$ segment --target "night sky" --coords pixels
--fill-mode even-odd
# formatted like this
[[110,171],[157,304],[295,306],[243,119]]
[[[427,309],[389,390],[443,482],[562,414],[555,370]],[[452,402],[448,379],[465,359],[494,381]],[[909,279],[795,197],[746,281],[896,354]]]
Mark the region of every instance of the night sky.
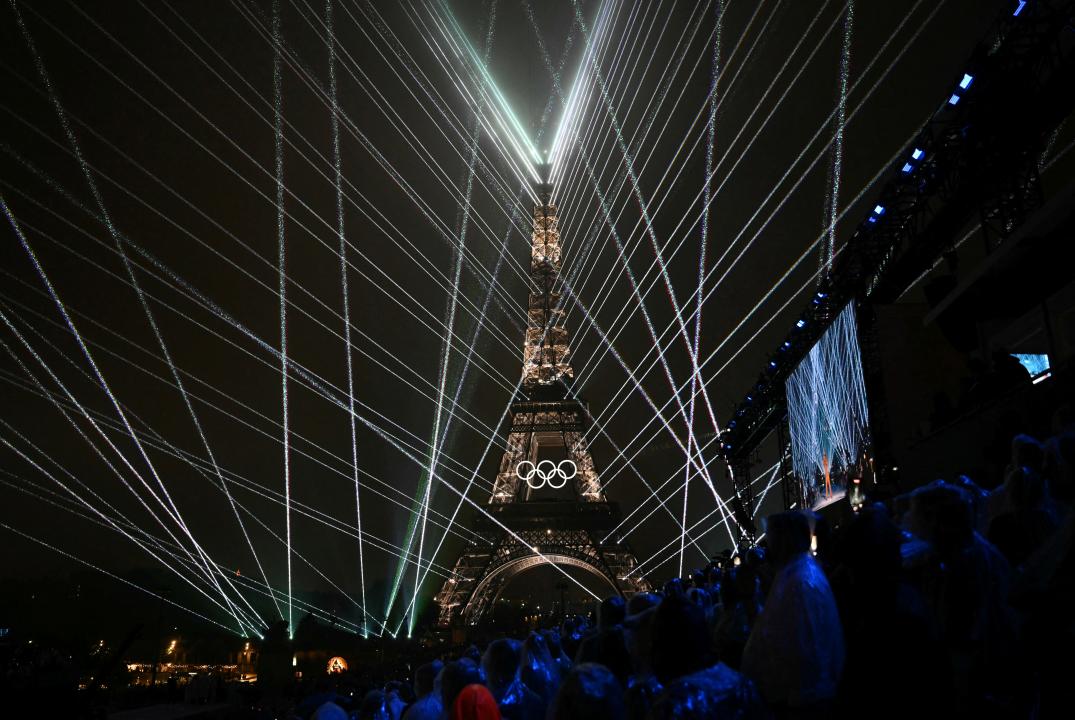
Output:
[[[581,129],[567,138],[561,162],[568,181],[557,188],[566,277],[580,303],[568,303],[576,384],[596,420],[590,444],[609,497],[627,510],[655,507],[640,477],[661,490],[677,517],[682,506],[683,456],[620,364],[626,364],[681,439],[686,435],[669,386],[615,246],[618,236],[677,385],[690,381],[689,363],[664,281],[654,261],[656,240],[685,323],[692,324],[701,244],[709,93],[719,44],[707,266],[700,346],[706,389],[717,420],[724,422],[811,292],[828,221],[827,197],[839,176],[837,248],[869,208],[871,188],[939,104],[1003,3],[978,0],[859,0],[854,7],[841,163],[833,163],[846,3],[734,0],[714,2],[580,2],[566,2],[332,2],[355,402],[358,415],[357,446],[368,609],[380,618],[422,478],[437,408],[457,246],[464,254],[446,373],[440,478],[484,504],[499,461],[505,426],[498,423],[520,374],[531,206],[500,124],[478,124],[477,166],[469,172],[476,111],[490,117],[475,64],[447,44],[469,42],[535,147],[545,152],[564,115],[544,54],[560,74],[562,90],[585,98]],[[226,625],[231,619],[124,536],[83,516],[98,517],[59,485],[75,490],[96,510],[193,551],[192,536],[213,562],[258,582],[263,577],[235,515],[239,514],[271,586],[287,586],[281,372],[280,338],[272,3],[85,2],[18,3],[18,9],[109,217],[106,225],[11,5],[2,8],[0,193],[130,423],[186,529],[167,518],[146,487],[161,490],[6,217],[0,230],[0,310],[16,329],[0,327],[0,578],[61,578],[86,566],[13,532],[11,527],[121,577],[157,577],[194,609]],[[346,405],[348,397],[325,4],[296,0],[280,4],[288,356],[304,371],[288,375],[293,592],[353,618],[360,587],[350,424],[344,408],[310,388],[310,376]],[[679,530],[668,512],[658,511],[627,538],[657,581],[676,572]],[[477,511],[464,504],[423,588],[424,606],[450,567]],[[423,561],[439,543],[459,496],[435,483]],[[116,247],[118,235],[204,434],[203,443]],[[729,547],[729,533],[710,518],[693,533],[708,555]],[[689,487],[689,524],[713,511],[713,495],[696,478]],[[114,472],[35,384],[38,379],[112,465]],[[265,596],[250,592],[248,601],[268,620],[278,609]],[[714,431],[699,397],[694,429],[703,439]],[[116,447],[112,451],[56,382],[60,381]],[[597,44],[596,65],[580,75],[587,42]],[[206,444],[236,504],[222,493]],[[409,565],[401,598],[413,595],[414,571]],[[718,493],[731,491],[714,464]],[[689,549],[687,563],[704,562],[701,551]],[[780,503],[775,487],[761,513]],[[194,571],[166,556],[185,577]],[[594,33],[600,12],[612,19]]]

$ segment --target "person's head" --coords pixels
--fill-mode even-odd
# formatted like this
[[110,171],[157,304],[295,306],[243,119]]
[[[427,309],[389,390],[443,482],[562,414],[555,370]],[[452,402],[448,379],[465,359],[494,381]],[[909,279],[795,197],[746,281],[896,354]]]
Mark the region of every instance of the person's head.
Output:
[[360,705],[358,715],[359,720],[390,720],[391,715],[386,702],[387,698],[384,692],[380,690],[371,690],[364,697]]
[[1009,471],[1006,481],[1012,506],[1018,512],[1025,512],[1041,508],[1047,504],[1049,498],[1047,481],[1038,473],[1027,467],[1018,467]]
[[621,624],[600,631],[583,642],[575,659],[577,663],[598,663],[609,669],[621,684],[625,688],[633,669],[633,664],[627,647],[624,628]]
[[1010,464],[1014,467],[1025,467],[1037,472],[1041,470],[1045,459],[1045,450],[1043,444],[1033,437],[1026,434],[1018,434],[1013,437],[1011,447],[1012,452]]
[[651,637],[651,660],[655,677],[663,683],[708,667],[714,661],[709,632],[702,609],[682,595],[666,597],[656,610]]
[[665,596],[681,595],[684,591],[684,584],[681,578],[676,577],[669,580],[664,584],[663,591]]
[[560,638],[562,647],[566,656],[570,658],[574,657],[581,642],[586,629],[586,623],[583,617],[575,615],[566,617],[561,623]]
[[704,587],[692,587],[687,591],[686,596],[689,600],[703,609],[703,611],[710,609],[713,603],[710,593]]
[[435,661],[421,665],[416,670],[413,684],[415,695],[419,698],[424,697],[434,690],[436,677],[444,665],[439,661]]
[[636,615],[651,607],[655,607],[659,604],[660,600],[656,594],[643,592],[634,594],[628,601],[627,606],[627,615],[630,616]]
[[480,667],[482,652],[475,644],[471,644],[463,654],[462,657],[468,659],[476,665]]
[[737,568],[733,568],[731,577],[737,601],[748,603],[752,601],[758,594],[761,582],[760,573],[767,568],[760,565],[745,564]]
[[901,564],[900,546],[901,542],[901,532],[889,518],[883,506],[877,505],[865,506],[849,523],[842,538],[843,558],[847,567],[859,581],[873,584],[880,581],[891,581],[899,575]]
[[391,681],[385,684],[384,690],[387,694],[395,697],[405,703],[409,703],[413,701],[414,697],[412,688],[404,682],[396,681]]
[[965,491],[969,495],[974,506],[977,507],[988,497],[988,493],[984,490],[970,477],[962,473],[955,479],[954,483]]
[[558,661],[566,658],[564,654],[559,631],[550,628],[541,631],[541,634],[549,650],[550,654],[553,659]]
[[519,667],[519,677],[528,687],[547,701],[551,698],[559,681],[559,666],[554,663],[544,640],[539,634],[531,632],[522,644]]
[[710,720],[714,718],[741,718],[768,717],[765,707],[752,683],[726,666],[718,665],[710,671],[679,679],[667,684],[646,715],[651,720]]
[[915,490],[911,495],[911,507],[906,519],[909,530],[917,536],[930,543],[943,554],[965,547],[973,538],[974,522],[972,505],[966,492],[956,486],[940,480]]
[[770,550],[770,556],[773,566],[777,568],[782,567],[798,556],[809,551],[811,542],[811,531],[808,517],[800,512],[786,512],[768,516],[766,523],[766,537]]
[[766,547],[758,545],[748,549],[744,555],[745,559],[744,564],[746,567],[756,571],[760,567],[765,564],[768,558]]
[[500,713],[496,701],[487,688],[480,684],[470,684],[461,689],[451,707],[450,720],[500,720]]
[[439,675],[442,704],[444,708],[452,708],[456,698],[463,689],[469,685],[482,682],[481,674],[477,665],[467,657],[459,660],[450,662],[446,664]]
[[345,710],[338,705],[330,701],[324,703],[317,708],[311,716],[311,720],[347,720],[348,716]]
[[602,601],[598,609],[598,617],[597,621],[599,629],[604,629],[622,623],[626,615],[626,602],[623,597],[617,595],[609,597]]
[[578,615],[569,615],[562,620],[560,629],[561,639],[561,643],[572,638],[577,639],[581,637],[585,624],[584,618]]
[[560,687],[550,708],[548,717],[552,720],[619,720],[626,715],[623,699],[623,690],[611,672],[601,665],[593,663],[583,663],[574,667]]
[[508,638],[500,638],[489,644],[482,658],[482,665],[487,685],[496,699],[500,698],[516,677],[520,662],[521,645],[518,641]]

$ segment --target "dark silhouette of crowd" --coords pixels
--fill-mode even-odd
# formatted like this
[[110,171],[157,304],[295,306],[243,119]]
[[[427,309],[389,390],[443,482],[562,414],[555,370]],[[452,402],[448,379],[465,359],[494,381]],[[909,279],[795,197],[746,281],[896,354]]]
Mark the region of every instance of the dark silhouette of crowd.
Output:
[[[1072,665],[1075,570],[1072,551],[1072,422],[1061,410],[1056,436],[1044,443],[1023,434],[1014,438],[1004,485],[986,492],[967,477],[939,480],[887,503],[868,504],[835,526],[814,513],[786,512],[768,517],[758,544],[665,584],[659,592],[607,598],[592,617],[568,616],[555,627],[534,630],[522,639],[503,638],[416,669],[412,687],[397,683],[369,692],[349,715],[364,720],[663,720],[677,718],[895,718],[919,717],[1040,718],[1063,714]],[[319,720],[347,717],[349,712],[329,702],[311,714]]]

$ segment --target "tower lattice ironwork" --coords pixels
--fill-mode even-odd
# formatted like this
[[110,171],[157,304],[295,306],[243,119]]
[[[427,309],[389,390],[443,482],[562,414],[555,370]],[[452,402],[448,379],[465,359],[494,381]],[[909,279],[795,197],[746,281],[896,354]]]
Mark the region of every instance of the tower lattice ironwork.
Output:
[[[482,515],[473,527],[479,538],[466,544],[450,576],[436,596],[440,625],[476,624],[515,575],[549,562],[582,569],[603,580],[611,592],[626,595],[651,589],[645,578],[633,573],[638,560],[624,539],[610,533],[620,520],[619,507],[606,499],[584,434],[591,419],[586,404],[572,393],[569,386],[573,373],[561,295],[557,286],[561,261],[557,209],[551,202],[551,186],[538,185],[539,203],[534,209],[529,281],[530,290],[520,390],[510,409],[511,425],[487,510],[497,523]],[[556,498],[545,486],[561,491]]]

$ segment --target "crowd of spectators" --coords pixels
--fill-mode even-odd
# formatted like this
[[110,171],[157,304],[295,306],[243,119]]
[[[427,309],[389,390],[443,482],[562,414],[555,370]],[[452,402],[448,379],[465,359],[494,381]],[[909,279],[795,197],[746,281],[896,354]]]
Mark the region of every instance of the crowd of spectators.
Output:
[[1071,666],[1073,590],[1072,427],[1062,414],[1057,436],[1044,443],[1024,435],[1014,438],[1005,483],[990,493],[964,477],[935,481],[885,505],[869,504],[835,528],[813,513],[789,512],[768,517],[762,541],[730,562],[716,562],[667,583],[657,592],[605,599],[592,619],[573,616],[521,639],[505,638],[417,668],[411,684],[393,683],[367,693],[359,702],[324,702],[309,715],[317,720],[353,717],[364,720],[626,720],[686,718],[957,717],[1053,717],[1062,713]]

